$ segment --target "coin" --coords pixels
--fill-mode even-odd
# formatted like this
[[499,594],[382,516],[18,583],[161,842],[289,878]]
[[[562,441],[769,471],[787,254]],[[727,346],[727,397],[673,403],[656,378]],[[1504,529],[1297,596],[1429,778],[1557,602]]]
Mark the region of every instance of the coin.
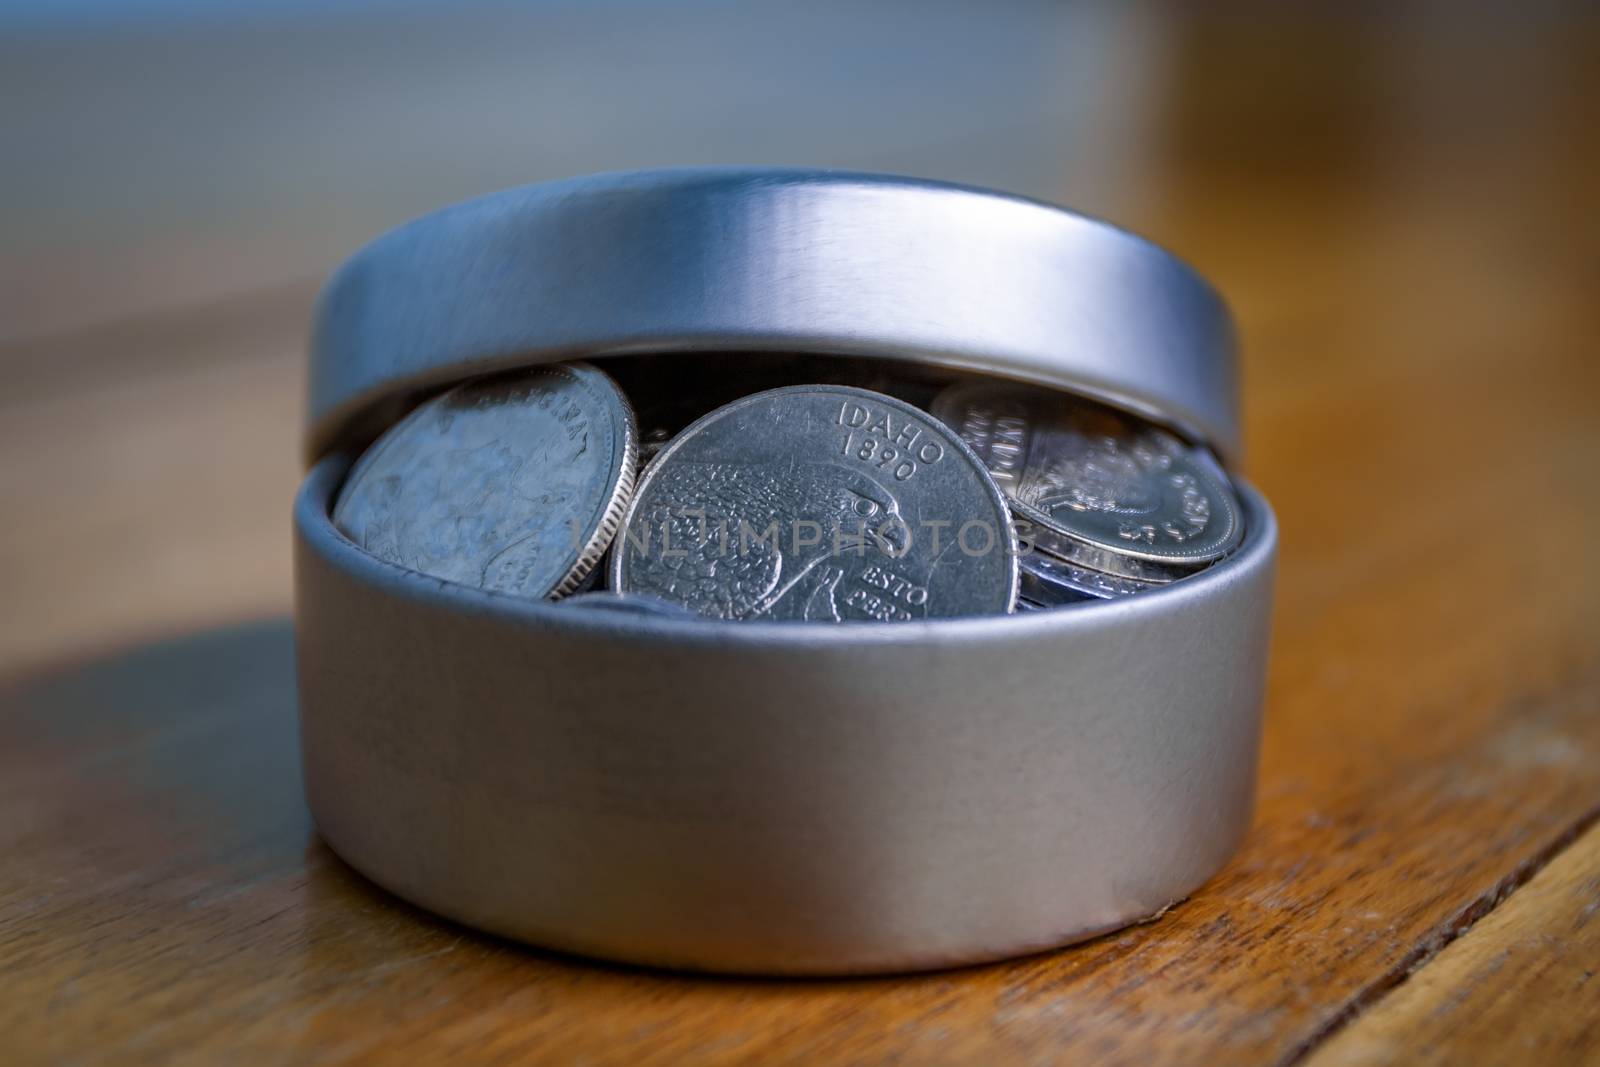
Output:
[[1161,583],[1142,581],[1087,568],[1038,552],[1024,554],[1019,558],[1020,595],[1036,603],[1050,606],[1092,599],[1111,599],[1134,594],[1158,587]]
[[647,594],[622,594],[606,591],[591,591],[564,598],[560,603],[565,608],[624,615],[687,619],[698,619],[700,616],[681,605]]
[[1014,534],[1006,502],[981,462],[953,432],[918,408],[881,394],[848,386],[810,385],[775,389],[738,400],[711,412],[678,434],[644,471],[611,558],[611,589],[654,594],[714,618],[836,621],[895,620],[1006,612],[1013,606],[1017,584]]
[[334,509],[334,522],[350,539],[380,559],[438,578],[492,591],[534,598],[559,597],[581,587],[612,539],[631,492],[636,472],[636,436],[631,406],[608,376],[589,364],[572,363],[462,385],[426,403],[389,430],[364,454],[350,474]]
[[952,427],[981,457],[1024,523],[1018,527],[1025,541],[1084,567],[1149,580],[1170,580],[1218,560],[1238,545],[1243,530],[1238,504],[1220,471],[1204,452],[1135,417],[1089,401],[1076,401],[1050,390],[1003,382],[966,382],[948,388],[934,401],[933,413]]

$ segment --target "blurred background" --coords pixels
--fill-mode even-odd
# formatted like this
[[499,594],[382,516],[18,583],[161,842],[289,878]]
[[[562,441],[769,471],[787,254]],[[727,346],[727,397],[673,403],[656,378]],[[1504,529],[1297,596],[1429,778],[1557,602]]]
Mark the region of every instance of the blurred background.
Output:
[[[881,170],[985,184],[1066,203],[1142,231],[1196,262],[1230,297],[1243,329],[1252,469],[1270,493],[1297,468],[1306,413],[1360,401],[1340,414],[1388,452],[1412,446],[1398,369],[1465,380],[1514,351],[1522,365],[1589,365],[1595,327],[1597,23],[1593,4],[1400,3],[1362,14],[1334,5],[809,2],[578,0],[13,0],[0,5],[0,367],[4,367],[0,551],[8,610],[0,624],[0,668],[210,622],[288,609],[287,511],[296,478],[303,342],[315,287],[339,261],[377,233],[438,205],[506,186],[605,169],[696,163],[804,164]],[[1341,470],[1318,469],[1331,491],[1285,513],[1286,543],[1310,565],[1336,528]],[[1332,366],[1364,382],[1358,394],[1325,391]],[[1331,573],[1310,567],[1286,578],[1316,586]],[[1343,471],[1375,458],[1353,441]]]
[[8,338],[316,278],[375,233],[444,203],[515,184],[598,171],[668,164],[748,162],[843,166],[945,177],[1057,197],[1069,190],[1098,202],[1133,176],[1152,172],[1147,154],[1171,71],[1171,24],[1138,7],[966,3],[770,3],[643,0],[429,3],[422,0],[233,0],[31,0],[0,12],[9,45],[0,57],[10,188],[2,328]]

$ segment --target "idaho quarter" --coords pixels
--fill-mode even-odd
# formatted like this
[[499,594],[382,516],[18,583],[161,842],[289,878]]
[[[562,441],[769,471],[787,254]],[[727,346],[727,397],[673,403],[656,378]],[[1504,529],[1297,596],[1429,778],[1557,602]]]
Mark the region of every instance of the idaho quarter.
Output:
[[356,464],[337,500],[333,521],[348,538],[379,558],[430,576],[492,591],[534,598],[559,597],[581,587],[613,538],[635,481],[637,447],[633,411],[609,376],[589,364],[573,363],[462,385],[422,405],[378,440]]
[[1215,561],[1236,547],[1243,533],[1240,512],[1230,489],[1205,455],[1142,420],[1090,402],[1075,403],[1057,392],[1010,383],[968,382],[949,387],[934,401],[933,413],[954,428],[984,461],[1019,516],[1038,528],[1037,537],[1023,536],[1042,548],[1089,567],[1144,578],[1172,578]]
[[757,394],[719,408],[679,433],[645,469],[611,558],[611,587],[622,593],[650,593],[715,618],[748,620],[887,621],[1010,611],[1018,583],[1014,534],[1006,502],[979,459],[954,433],[924,412],[889,396],[851,387],[817,385],[782,388]]

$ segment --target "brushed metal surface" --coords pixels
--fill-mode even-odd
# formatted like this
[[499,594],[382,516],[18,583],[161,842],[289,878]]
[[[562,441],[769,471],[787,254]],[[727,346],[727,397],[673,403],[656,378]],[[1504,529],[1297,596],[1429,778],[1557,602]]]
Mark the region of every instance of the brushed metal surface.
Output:
[[441,210],[379,238],[352,258],[328,284],[319,310],[311,362],[307,451],[314,458],[380,428],[408,394],[495,369],[606,355],[681,352],[819,352],[901,358],[1053,385],[1113,401],[1158,418],[1236,458],[1239,450],[1232,326],[1224,305],[1198,273],[1156,245],[1097,220],[1040,202],[989,191],[912,179],[829,171],[746,168],[663,170],[599,175],[508,190]]
[[1245,834],[1252,814],[1277,531],[1266,501],[1240,484],[1249,532],[1239,552],[1205,573],[1135,597],[1022,614],[855,627],[662,619],[579,611],[452,585],[391,566],[359,550],[333,528],[328,509],[348,461],[335,455],[315,466],[296,501],[297,639],[303,748],[309,801],[321,833],[339,854],[378,883],[426,908],[504,935],[579,953],[682,968],[804,974],[915,970],[990,959],[1071,942],[1153,914],[1191,891],[1221,866]]

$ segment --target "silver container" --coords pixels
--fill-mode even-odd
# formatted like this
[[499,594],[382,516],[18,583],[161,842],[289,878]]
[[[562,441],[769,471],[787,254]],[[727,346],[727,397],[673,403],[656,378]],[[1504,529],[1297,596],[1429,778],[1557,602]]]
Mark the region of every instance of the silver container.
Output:
[[1270,614],[1276,526],[1266,501],[1240,483],[1248,534],[1239,552],[1201,574],[1136,597],[1009,616],[841,626],[627,617],[499,596],[417,575],[369,557],[334,529],[329,512],[354,450],[430,390],[491,369],[627,355],[693,361],[698,353],[815,354],[896,360],[929,373],[984,372],[1091,395],[1155,417],[1235,462],[1239,446],[1232,336],[1224,306],[1194,271],[1153,245],[1102,223],[1022,198],[919,181],[830,172],[719,170],[608,175],[514,190],[449,208],[378,239],[342,269],[324,293],[312,357],[308,450],[314,464],[295,506],[302,741],[309,803],[324,839],[354,867],[409,901],[477,927],[558,949],[641,963],[722,971],[806,974],[901,971],[976,962],[1069,943],[1150,916],[1195,889],[1233,853],[1251,823]]

